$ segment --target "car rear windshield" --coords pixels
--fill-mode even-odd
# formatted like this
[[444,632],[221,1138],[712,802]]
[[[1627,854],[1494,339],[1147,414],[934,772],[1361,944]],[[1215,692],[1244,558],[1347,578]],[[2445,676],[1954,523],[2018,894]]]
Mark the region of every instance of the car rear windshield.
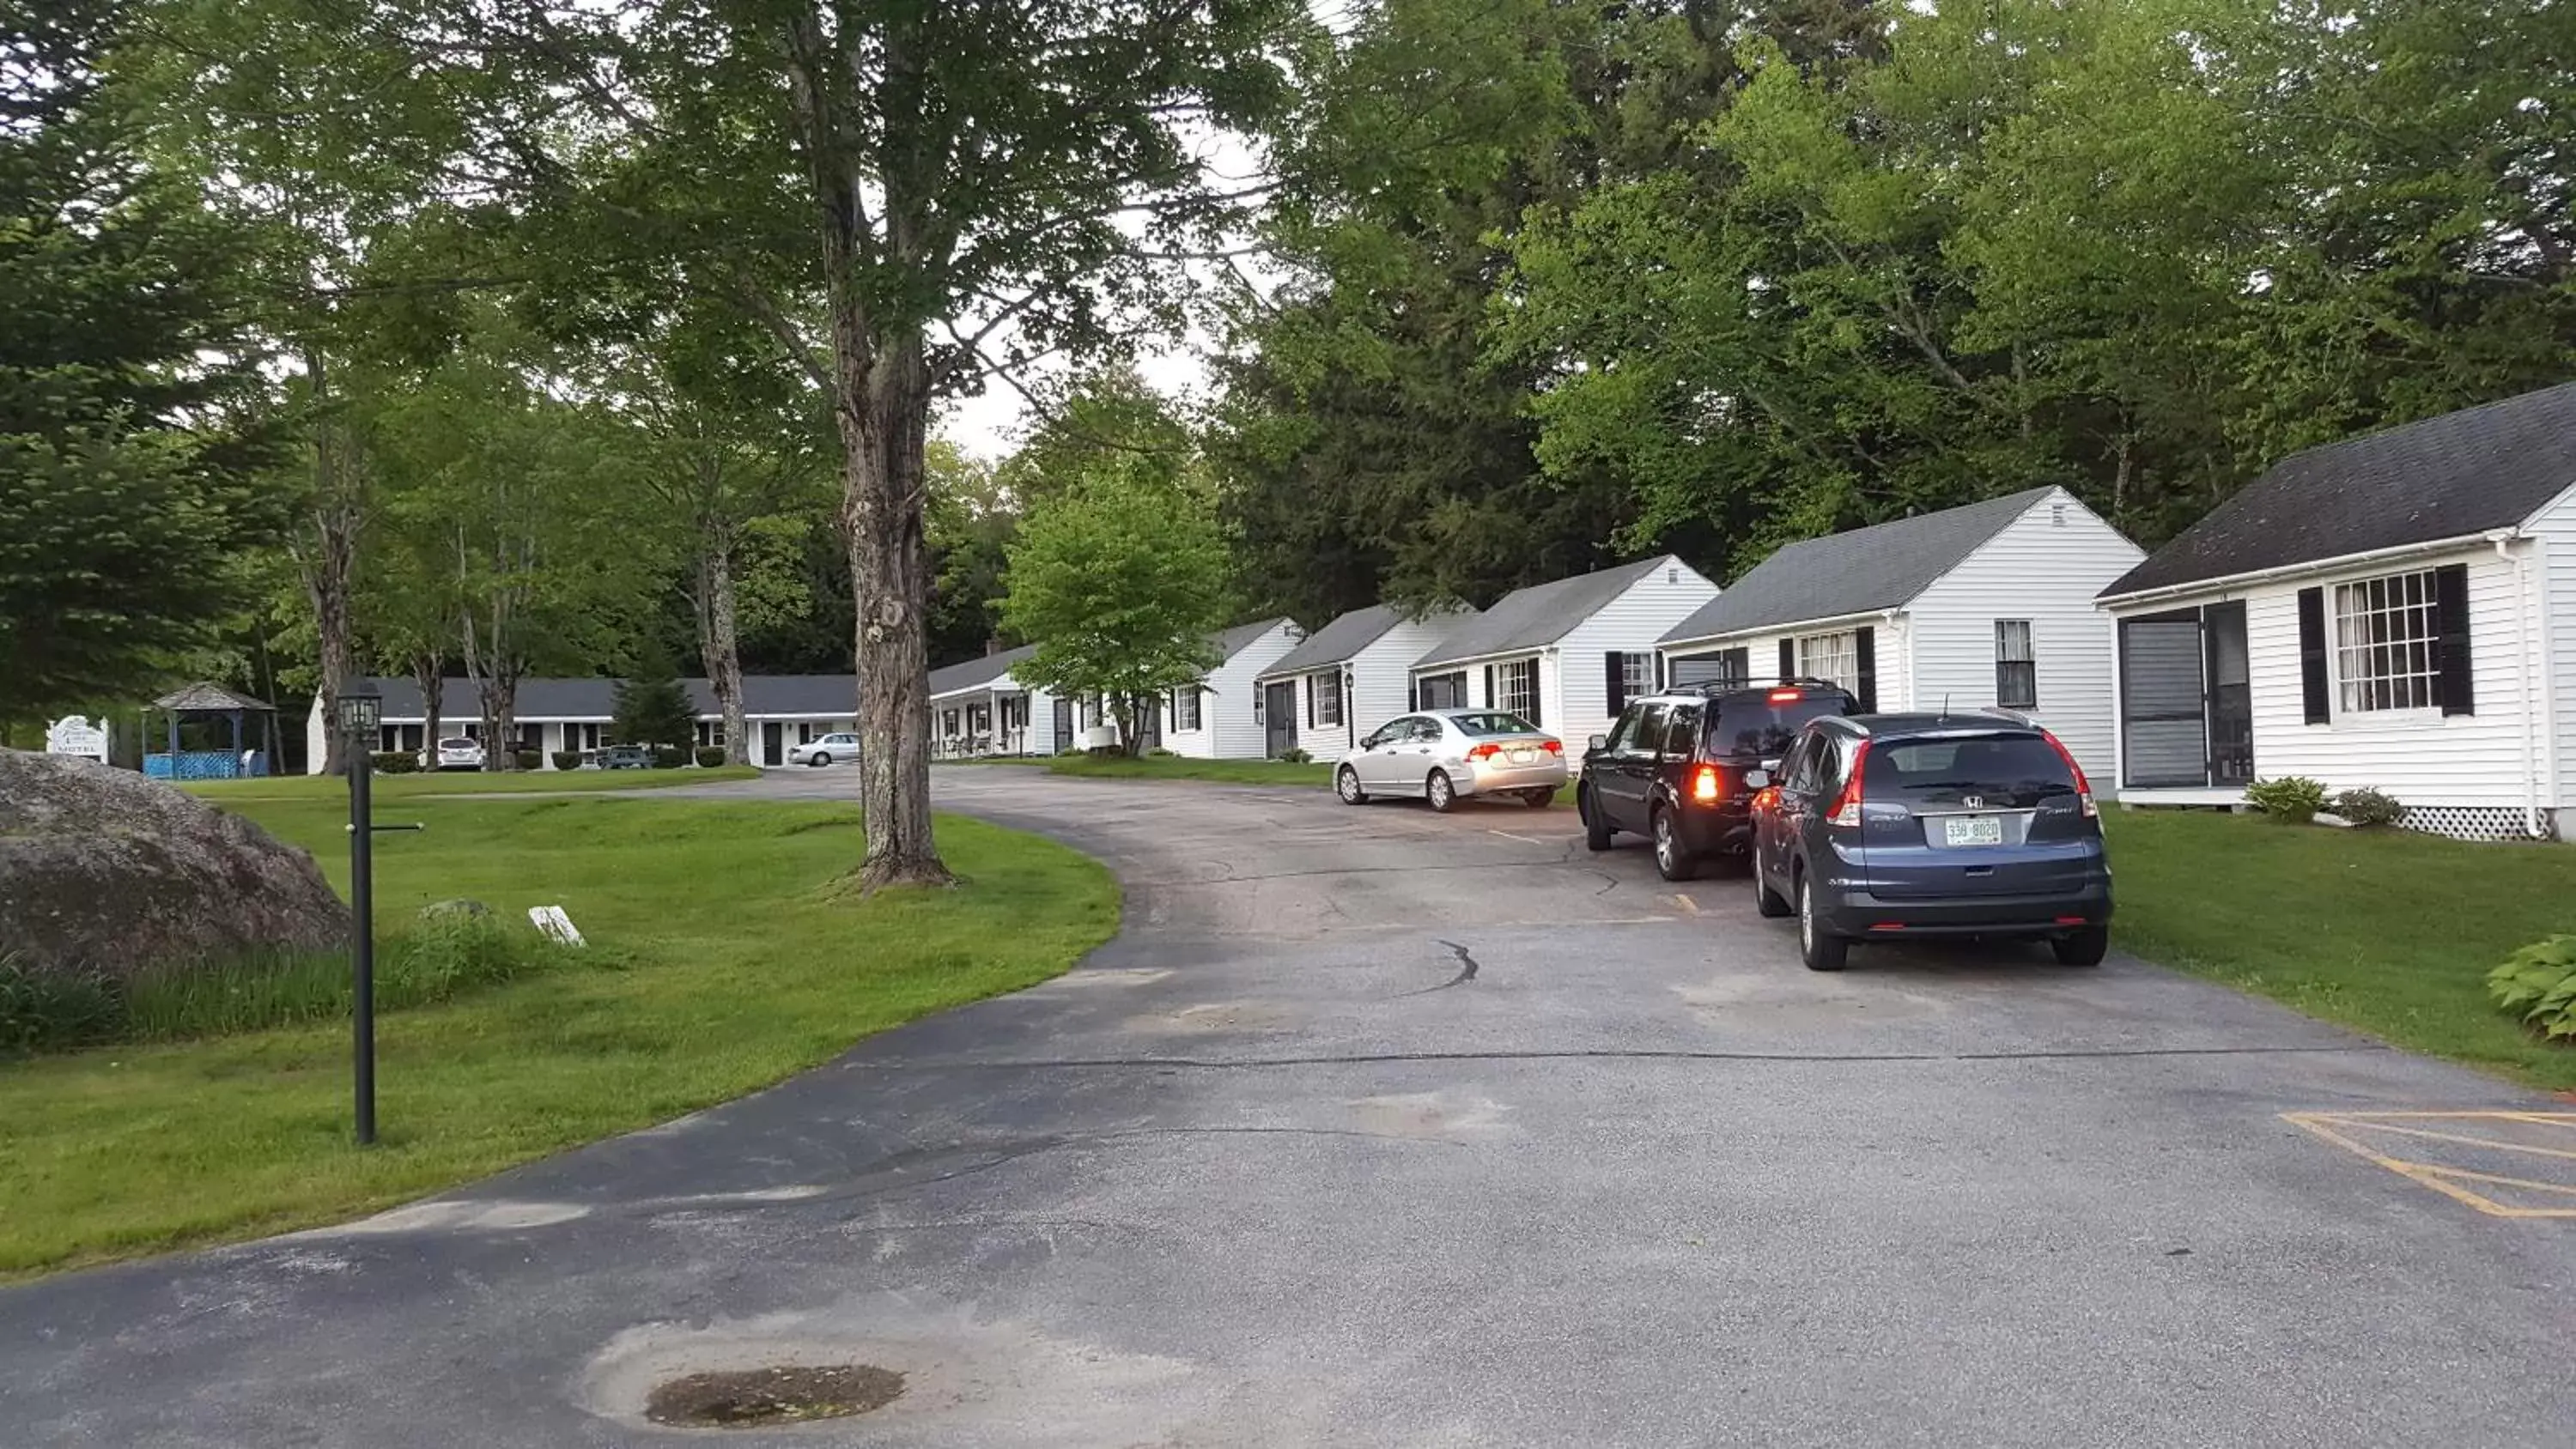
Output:
[[1846,712],[1842,695],[1798,693],[1793,697],[1773,698],[1770,692],[1724,697],[1710,718],[1705,738],[1712,753],[1734,757],[1769,759],[1782,756],[1802,725],[1813,719]]
[[476,747],[476,742],[470,738],[458,737],[442,738],[438,743],[442,749],[469,749]]
[[2047,798],[2074,794],[2077,786],[2065,761],[2045,738],[2027,734],[1946,736],[1925,740],[1874,742],[1865,761],[1865,798],[1917,805],[1965,806],[1972,796],[1981,805],[2028,808]]
[[1475,737],[1537,733],[1536,727],[1516,714],[1503,711],[1480,711],[1449,716],[1452,723],[1465,734]]

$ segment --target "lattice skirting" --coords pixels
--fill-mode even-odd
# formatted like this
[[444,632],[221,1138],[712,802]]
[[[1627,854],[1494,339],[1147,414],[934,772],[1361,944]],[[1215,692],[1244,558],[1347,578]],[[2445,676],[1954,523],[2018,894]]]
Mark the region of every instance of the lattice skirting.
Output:
[[[2406,807],[2400,821],[2401,827],[2463,840],[2484,842],[2530,839],[2525,811],[2515,807],[2435,806]],[[2555,811],[2543,810],[2540,814],[2543,829],[2550,838],[2560,838]]]

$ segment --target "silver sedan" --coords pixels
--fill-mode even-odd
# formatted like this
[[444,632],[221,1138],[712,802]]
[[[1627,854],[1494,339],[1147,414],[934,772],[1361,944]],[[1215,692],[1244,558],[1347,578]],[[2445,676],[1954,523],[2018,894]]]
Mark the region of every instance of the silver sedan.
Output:
[[1474,795],[1518,796],[1534,807],[1545,806],[1569,777],[1562,742],[1509,711],[1490,709],[1454,709],[1413,713],[1391,720],[1361,740],[1335,767],[1335,788],[1346,804],[1363,804],[1373,795],[1422,797],[1437,811],[1448,811],[1459,798]]

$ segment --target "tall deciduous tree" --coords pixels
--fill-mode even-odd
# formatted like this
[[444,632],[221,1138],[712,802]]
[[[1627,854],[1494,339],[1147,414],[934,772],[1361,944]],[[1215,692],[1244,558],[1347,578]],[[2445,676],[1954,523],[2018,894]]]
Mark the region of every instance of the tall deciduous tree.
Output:
[[28,718],[64,704],[110,700],[150,684],[256,586],[235,555],[283,526],[283,513],[261,486],[265,443],[249,414],[252,357],[236,283],[246,250],[244,235],[209,212],[193,181],[143,164],[131,98],[101,75],[118,36],[118,6],[99,0],[0,11],[0,594],[0,721]]
[[[1013,1],[636,0],[579,7],[422,4],[410,28],[415,49],[511,82],[516,108],[491,120],[486,155],[523,191],[603,219],[595,233],[615,245],[675,259],[689,284],[760,319],[829,397],[844,453],[841,512],[855,586],[866,849],[862,885],[946,882],[929,817],[925,631],[932,588],[924,515],[924,454],[932,401],[1043,352],[1084,352],[1111,338],[1124,317],[1166,301],[1169,254],[1198,246],[1229,216],[1228,198],[1209,184],[1200,144],[1211,132],[1256,121],[1280,104],[1291,50],[1314,28],[1298,0],[1071,0],[1035,7]],[[581,124],[560,123],[566,106],[585,108]]]
[[1107,697],[1121,719],[1123,747],[1132,754],[1143,747],[1139,714],[1167,690],[1196,687],[1214,660],[1208,637],[1225,621],[1229,558],[1205,487],[1165,477],[1149,458],[1131,455],[1101,461],[1029,510],[1010,549],[1004,622],[1036,645],[1030,659],[1014,667],[1014,676],[1059,695]]

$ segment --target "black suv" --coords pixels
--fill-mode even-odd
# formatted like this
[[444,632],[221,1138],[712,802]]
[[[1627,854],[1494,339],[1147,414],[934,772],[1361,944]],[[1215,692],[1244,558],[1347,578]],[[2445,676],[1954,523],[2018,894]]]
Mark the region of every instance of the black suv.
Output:
[[1763,916],[1798,915],[1804,962],[1814,970],[1840,970],[1851,942],[1937,935],[2046,937],[2063,965],[2096,965],[2106,953],[2112,905],[2110,872],[2096,803],[2080,766],[2052,734],[2024,718],[2000,711],[1821,718],[1806,725],[1783,759],[1778,782],[1756,798],[1752,876]]
[[1858,707],[1853,694],[1819,680],[1786,680],[1768,685],[1702,685],[1670,690],[1629,703],[1608,736],[1592,736],[1582,764],[1576,799],[1590,850],[1608,850],[1616,830],[1652,838],[1658,870],[1667,881],[1694,878],[1703,859],[1718,855],[1744,857],[1752,848],[1751,798],[1768,780],[1801,727],[1815,718],[1850,713]]

